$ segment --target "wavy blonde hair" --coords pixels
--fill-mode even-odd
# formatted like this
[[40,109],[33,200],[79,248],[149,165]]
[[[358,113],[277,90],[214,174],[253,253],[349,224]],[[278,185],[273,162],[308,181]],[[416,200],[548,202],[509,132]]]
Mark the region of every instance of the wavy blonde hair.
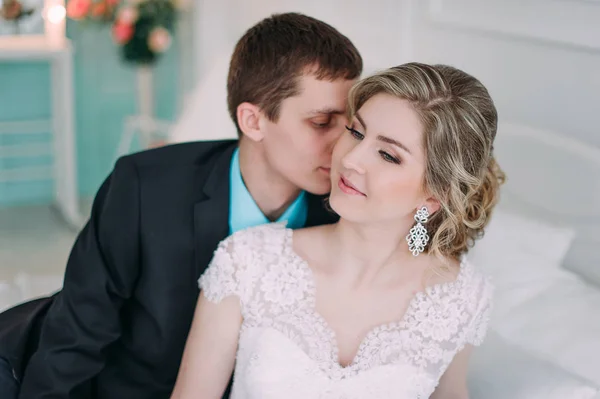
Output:
[[448,258],[459,259],[481,235],[498,200],[500,186],[506,178],[493,155],[493,143],[497,129],[497,111],[487,89],[474,77],[458,69],[445,65],[428,65],[420,63],[408,63],[379,72],[358,82],[350,91],[348,112],[350,119],[373,96],[383,93],[408,101],[419,116],[424,131],[423,144],[426,154],[425,191],[440,202],[441,208],[431,216],[426,226],[431,239],[425,251],[443,259]]

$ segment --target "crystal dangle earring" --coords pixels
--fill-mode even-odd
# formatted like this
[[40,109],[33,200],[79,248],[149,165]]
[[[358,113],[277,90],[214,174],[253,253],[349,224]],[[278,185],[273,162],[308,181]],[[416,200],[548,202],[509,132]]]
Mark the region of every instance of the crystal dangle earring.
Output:
[[417,256],[424,251],[425,247],[429,240],[429,236],[427,231],[423,224],[427,222],[429,215],[428,211],[426,207],[423,207],[417,211],[414,218],[417,223],[411,229],[409,233],[406,237],[407,242],[410,250],[412,252],[413,256]]

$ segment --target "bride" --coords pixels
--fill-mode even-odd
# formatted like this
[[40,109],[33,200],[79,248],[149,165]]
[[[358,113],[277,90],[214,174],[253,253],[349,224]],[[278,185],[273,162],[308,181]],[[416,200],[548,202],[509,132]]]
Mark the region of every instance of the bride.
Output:
[[234,368],[232,398],[468,398],[466,383],[467,366],[472,347],[480,344],[486,332],[491,304],[492,285],[467,261],[466,252],[482,233],[496,202],[503,175],[494,158],[492,149],[497,126],[497,112],[485,87],[473,77],[450,66],[410,63],[385,70],[355,84],[349,96],[349,124],[334,148],[332,157],[330,206],[341,218],[336,224],[292,231],[281,224],[268,224],[235,233],[220,244],[207,271],[199,278],[201,293],[172,398],[221,398]]

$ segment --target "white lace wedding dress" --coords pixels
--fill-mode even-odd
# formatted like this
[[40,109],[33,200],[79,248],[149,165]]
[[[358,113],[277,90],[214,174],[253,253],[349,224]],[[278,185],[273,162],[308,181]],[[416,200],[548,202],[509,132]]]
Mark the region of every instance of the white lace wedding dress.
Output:
[[402,320],[375,328],[365,336],[352,363],[345,367],[339,365],[335,334],[315,309],[315,284],[309,265],[293,251],[291,230],[280,224],[268,224],[235,233],[220,244],[209,267],[199,280],[200,286],[208,300],[217,302],[230,295],[240,297],[243,319],[235,368],[232,399],[332,398],[385,398],[404,399],[429,398],[456,353],[468,343],[479,346],[487,329],[492,288],[488,281],[463,259],[457,281],[434,286],[415,296]]

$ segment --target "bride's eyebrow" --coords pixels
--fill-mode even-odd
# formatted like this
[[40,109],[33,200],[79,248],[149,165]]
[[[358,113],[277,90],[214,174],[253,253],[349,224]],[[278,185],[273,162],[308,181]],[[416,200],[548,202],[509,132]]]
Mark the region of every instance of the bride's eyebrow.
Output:
[[[412,155],[411,151],[404,145],[398,141],[389,137],[380,134],[380,135],[377,136],[377,140],[396,146],[399,148]],[[366,124],[358,112],[356,112],[355,116],[364,128],[364,129],[368,129]]]
[[412,155],[411,151],[404,145],[398,141],[389,137],[381,135],[377,135],[377,140],[382,141],[386,143],[391,144],[399,148]]

